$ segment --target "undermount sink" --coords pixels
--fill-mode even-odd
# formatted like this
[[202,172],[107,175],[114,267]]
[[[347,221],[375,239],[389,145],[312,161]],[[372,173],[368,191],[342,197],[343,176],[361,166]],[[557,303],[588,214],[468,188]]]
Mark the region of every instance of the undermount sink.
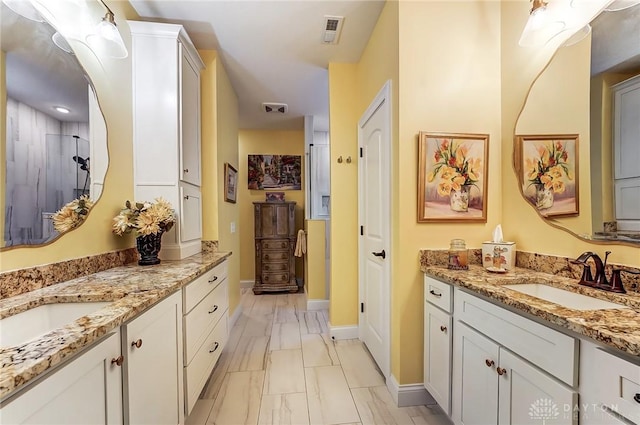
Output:
[[68,302],[66,303],[55,303],[42,305],[6,318],[0,319],[0,347],[6,347],[18,345],[71,323],[83,316],[90,314],[110,304],[112,302]]
[[504,285],[504,287],[519,292],[538,298],[560,305],[564,307],[576,310],[589,310],[612,309],[628,308],[626,306],[576,293],[550,286],[543,284],[513,284],[511,285]]

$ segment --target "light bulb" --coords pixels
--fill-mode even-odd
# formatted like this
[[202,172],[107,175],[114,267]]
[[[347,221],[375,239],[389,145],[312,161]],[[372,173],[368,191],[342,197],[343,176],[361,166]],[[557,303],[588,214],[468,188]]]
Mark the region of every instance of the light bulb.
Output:
[[128,52],[114,21],[113,14],[108,12],[102,20],[97,25],[93,33],[86,36],[87,42],[94,51],[94,52],[106,55],[115,58],[125,58],[128,56]]

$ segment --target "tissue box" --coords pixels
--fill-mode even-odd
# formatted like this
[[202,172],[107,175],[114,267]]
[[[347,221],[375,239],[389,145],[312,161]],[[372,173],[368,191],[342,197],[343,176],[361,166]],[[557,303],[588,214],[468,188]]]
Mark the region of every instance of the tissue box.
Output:
[[482,247],[482,264],[486,269],[501,270],[510,270],[515,267],[516,251],[516,247],[515,242],[483,242]]

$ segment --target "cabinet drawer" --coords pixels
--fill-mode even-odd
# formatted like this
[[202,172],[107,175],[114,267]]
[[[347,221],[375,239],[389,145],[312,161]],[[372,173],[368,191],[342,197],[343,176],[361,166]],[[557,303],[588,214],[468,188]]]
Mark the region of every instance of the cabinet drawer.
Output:
[[455,315],[458,320],[462,321],[512,351],[571,386],[577,386],[577,367],[578,341],[569,336],[549,328],[543,325],[457,289],[455,295]]
[[185,369],[185,391],[187,412],[191,411],[197,400],[226,343],[228,335],[227,325],[227,316],[225,313],[218,323],[208,336],[205,341],[199,348],[192,361]]
[[288,260],[290,255],[288,251],[268,251],[262,253],[262,262],[281,261],[286,261]]
[[225,260],[220,264],[196,279],[183,288],[183,312],[186,314],[198,304],[201,300],[227,277],[228,271],[227,261]]
[[427,276],[425,276],[424,283],[424,292],[426,301],[435,305],[447,312],[452,313],[452,295],[453,287],[448,284]]
[[268,273],[262,272],[262,283],[267,285],[272,284],[281,284],[289,282],[289,272],[275,273]]
[[261,243],[262,249],[267,250],[289,250],[290,245],[289,244],[289,240],[262,240]]
[[[597,369],[591,372],[598,374],[599,392],[598,396],[599,402],[615,411],[635,423],[640,423],[640,364],[630,362],[608,353],[600,349],[596,348],[594,358]],[[634,400],[637,395],[638,400]]]
[[287,272],[289,269],[289,263],[287,262],[268,262],[270,263],[263,264],[262,269],[266,272]]
[[228,305],[228,296],[227,281],[225,279],[198,304],[184,318],[185,352],[185,364],[189,364],[206,337],[222,316],[227,313]]

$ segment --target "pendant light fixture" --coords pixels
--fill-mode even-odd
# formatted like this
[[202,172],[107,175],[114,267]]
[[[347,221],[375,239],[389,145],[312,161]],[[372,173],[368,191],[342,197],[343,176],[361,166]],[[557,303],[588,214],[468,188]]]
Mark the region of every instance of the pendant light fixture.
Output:
[[103,0],[99,0],[107,11],[101,21],[96,26],[93,33],[87,35],[86,40],[89,45],[95,53],[101,53],[107,56],[114,58],[122,59],[128,57],[128,52],[123,40],[116,26],[114,13],[110,9]]
[[539,46],[543,45],[554,36],[563,30],[565,24],[561,21],[555,20],[548,8],[548,2],[541,0],[532,0],[532,7],[529,18],[521,36],[519,41],[519,45],[524,47]]

